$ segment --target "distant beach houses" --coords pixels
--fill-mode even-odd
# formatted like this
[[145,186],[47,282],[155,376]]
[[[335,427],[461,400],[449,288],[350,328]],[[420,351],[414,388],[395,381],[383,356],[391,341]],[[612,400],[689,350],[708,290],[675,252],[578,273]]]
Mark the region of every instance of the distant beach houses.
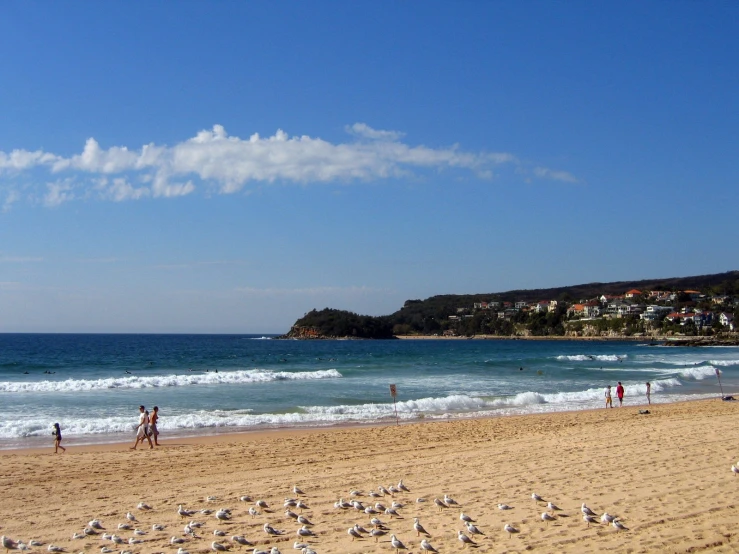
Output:
[[[645,334],[656,331],[677,334],[704,334],[713,330],[735,332],[735,312],[739,306],[739,299],[733,296],[705,294],[697,290],[687,290],[675,291],[630,289],[619,295],[604,294],[591,298],[575,300],[559,299],[546,299],[535,301],[519,300],[508,302],[491,299],[474,303],[471,307],[458,307],[455,314],[448,316],[450,322],[463,323],[465,319],[472,319],[481,314],[486,320],[495,319],[519,323],[514,333],[525,334],[534,315],[548,314],[551,333],[543,334],[557,334],[556,327],[560,324],[564,334],[576,336],[582,333],[601,334],[605,331],[625,331],[629,334],[638,332]],[[452,335],[464,330],[450,326],[443,334]]]

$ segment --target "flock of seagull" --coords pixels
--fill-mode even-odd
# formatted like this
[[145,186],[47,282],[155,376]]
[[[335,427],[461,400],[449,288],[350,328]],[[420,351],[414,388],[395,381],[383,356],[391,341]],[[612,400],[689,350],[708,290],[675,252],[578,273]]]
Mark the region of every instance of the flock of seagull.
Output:
[[[266,538],[260,541],[247,539],[244,535],[231,535],[217,525],[235,525],[233,510],[229,508],[193,510],[178,505],[177,513],[182,520],[189,520],[183,527],[181,533],[172,535],[163,524],[143,521],[152,518],[143,515],[153,510],[148,504],[141,502],[136,506],[138,516],[130,511],[126,513],[126,521],[117,525],[115,529],[105,527],[100,519],[92,519],[78,532],[73,532],[72,539],[98,539],[104,542],[100,554],[132,554],[146,542],[149,533],[157,533],[155,540],[161,541],[167,534],[171,535],[169,543],[180,554],[190,554],[186,548],[188,544],[202,549],[206,531],[214,536],[209,550],[217,553],[226,552],[234,548],[250,547],[251,554],[282,554],[277,546],[268,544],[288,542],[289,532],[277,528],[276,523],[266,522],[261,526]],[[397,485],[388,487],[381,486],[368,492],[353,490],[348,492],[347,500],[341,498],[333,504],[334,510],[355,512],[363,518],[369,518],[368,523],[356,523],[346,530],[352,541],[371,539],[376,543],[389,534],[389,544],[396,553],[410,554],[409,548],[395,533],[399,533],[401,524],[395,520],[402,520],[411,500],[404,502],[397,499],[410,492],[401,479]],[[292,548],[303,554],[317,554],[314,547],[321,537],[313,530],[314,524],[303,511],[310,511],[304,492],[296,484],[292,490],[294,497],[283,499],[284,517],[281,523],[295,522],[298,526]],[[464,529],[455,531],[462,548],[479,546],[480,540],[486,536],[472,516],[460,511],[459,519]],[[606,513],[599,516],[583,502],[581,506],[582,518],[587,526],[603,524],[612,526],[618,531],[629,530],[616,516]],[[243,494],[237,500],[253,504],[245,512],[252,520],[276,512],[266,501]],[[424,527],[419,517],[413,517],[412,530],[416,532],[421,554],[439,552],[430,540],[432,536]],[[534,493],[530,497],[537,505],[546,504],[546,509],[539,518],[547,525],[564,515],[558,506]],[[46,544],[40,540],[20,541],[2,535],[2,546],[7,553],[11,550],[28,551]],[[426,497],[417,498],[415,503],[420,506],[431,502],[441,512],[447,510],[461,510],[460,504],[447,494],[429,501]],[[209,525],[196,519],[211,515],[215,520],[216,529],[205,531]],[[48,543],[45,550],[52,553],[64,553],[69,549]],[[502,530],[508,536],[521,532],[513,524],[507,523]],[[499,511],[513,510],[512,506],[502,503],[497,505]],[[217,497],[210,496],[205,499],[210,503],[220,501]],[[739,472],[739,463],[731,468],[735,475]],[[265,543],[270,550],[260,550],[259,543]]]

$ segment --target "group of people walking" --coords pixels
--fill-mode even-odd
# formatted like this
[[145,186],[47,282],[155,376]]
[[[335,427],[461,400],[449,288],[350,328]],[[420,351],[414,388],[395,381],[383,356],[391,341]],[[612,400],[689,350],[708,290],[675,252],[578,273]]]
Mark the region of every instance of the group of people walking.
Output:
[[[136,428],[136,439],[134,445],[130,448],[135,451],[138,445],[146,440],[152,449],[156,446],[160,446],[158,442],[158,437],[159,433],[157,428],[158,414],[159,408],[155,405],[150,414],[143,404],[139,408],[140,413],[139,422]],[[152,444],[152,437],[154,442]]]
[[[612,386],[607,384],[605,391],[605,408],[613,408],[612,393]],[[619,401],[619,408],[623,405],[625,390],[621,382],[618,382],[616,389],[616,394]],[[649,405],[651,405],[651,383],[646,381],[646,397]]]

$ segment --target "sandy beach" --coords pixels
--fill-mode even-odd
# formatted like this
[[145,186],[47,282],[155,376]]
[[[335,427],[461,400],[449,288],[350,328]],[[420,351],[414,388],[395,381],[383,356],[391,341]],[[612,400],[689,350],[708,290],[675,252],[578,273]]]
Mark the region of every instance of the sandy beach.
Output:
[[[739,456],[735,403],[714,400],[651,406],[648,416],[637,413],[646,406],[502,418],[293,432],[255,433],[166,441],[158,449],[131,451],[128,444],[69,447],[66,454],[53,455],[51,435],[48,450],[0,452],[0,478],[4,501],[0,509],[0,533],[16,540],[42,540],[45,544],[30,551],[46,551],[50,542],[72,552],[100,552],[101,547],[145,553],[178,551],[169,538],[183,536],[183,526],[192,519],[205,524],[182,547],[189,552],[208,552],[213,539],[241,550],[229,537],[242,534],[261,551],[276,546],[284,553],[292,551],[299,523],[284,514],[283,502],[298,484],[315,537],[305,539],[317,553],[393,552],[388,536],[393,532],[411,552],[422,552],[412,518],[417,517],[430,535],[428,542],[440,552],[459,551],[460,511],[470,515],[483,535],[474,535],[477,552],[738,552],[736,529],[739,513],[735,498],[739,480],[729,469]],[[343,510],[333,507],[338,498],[361,500],[365,505],[400,503],[399,518],[379,514],[389,532],[387,536],[352,541],[346,530],[356,523],[371,529],[370,516],[353,508]],[[106,530],[129,540],[134,531],[116,529],[130,511],[139,521],[132,525],[146,531],[138,544],[118,546],[97,536],[72,540],[94,518],[101,519]],[[586,526],[580,509],[583,501],[600,516],[604,511],[619,517],[627,529],[619,530],[599,523]],[[232,519],[225,522],[201,513],[182,519],[177,513],[178,504],[192,510],[231,508]],[[367,493],[402,481],[411,491],[373,499]],[[260,498],[271,506],[252,519],[247,510]],[[447,494],[459,504],[439,510],[432,501]],[[533,491],[557,505],[557,511],[531,499]],[[285,534],[272,538],[262,530],[266,522]],[[509,536],[502,528],[510,522],[519,532]],[[546,511],[556,517],[549,525],[540,517]],[[149,511],[135,509],[142,500],[153,508]],[[165,531],[152,531],[154,523],[166,525]],[[228,537],[214,537],[216,528],[225,532]],[[511,510],[498,510],[499,502],[509,505]],[[363,496],[351,497],[351,490],[361,491]],[[239,501],[241,495],[251,496],[253,501]]]

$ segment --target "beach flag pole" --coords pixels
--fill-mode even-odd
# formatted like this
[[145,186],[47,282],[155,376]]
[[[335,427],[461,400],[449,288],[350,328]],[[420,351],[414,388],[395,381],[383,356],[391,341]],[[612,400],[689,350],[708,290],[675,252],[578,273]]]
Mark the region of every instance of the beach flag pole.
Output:
[[390,384],[390,391],[393,398],[394,408],[396,419],[396,424],[399,425],[399,420],[397,411],[396,398],[397,392],[396,385],[394,384]]
[[724,395],[720,378],[720,370],[717,368],[715,368],[715,372],[717,377],[721,392],[721,396],[723,399]]

